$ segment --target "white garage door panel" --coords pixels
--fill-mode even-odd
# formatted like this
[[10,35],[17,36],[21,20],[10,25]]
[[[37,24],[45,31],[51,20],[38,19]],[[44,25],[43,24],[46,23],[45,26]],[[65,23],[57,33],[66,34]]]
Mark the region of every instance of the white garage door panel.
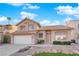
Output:
[[32,36],[28,35],[26,36],[14,36],[14,44],[33,44],[33,41]]

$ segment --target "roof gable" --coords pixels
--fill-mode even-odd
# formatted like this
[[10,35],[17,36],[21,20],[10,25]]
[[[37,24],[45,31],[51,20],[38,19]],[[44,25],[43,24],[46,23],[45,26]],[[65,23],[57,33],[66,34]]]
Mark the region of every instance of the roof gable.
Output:
[[17,24],[15,25],[17,26],[22,23],[26,21],[26,22],[29,21],[30,21],[36,24],[40,27],[40,24],[28,18],[23,19],[21,22],[20,22]]

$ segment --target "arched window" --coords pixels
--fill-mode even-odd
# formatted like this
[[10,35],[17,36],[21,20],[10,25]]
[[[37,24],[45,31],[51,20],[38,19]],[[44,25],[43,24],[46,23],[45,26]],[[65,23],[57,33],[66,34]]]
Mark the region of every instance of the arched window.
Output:
[[33,24],[29,24],[29,30],[35,30],[36,28]]

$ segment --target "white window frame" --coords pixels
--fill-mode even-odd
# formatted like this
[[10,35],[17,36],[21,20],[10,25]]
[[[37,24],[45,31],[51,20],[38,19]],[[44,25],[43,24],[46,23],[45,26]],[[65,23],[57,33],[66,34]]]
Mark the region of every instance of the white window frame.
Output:
[[34,25],[30,24],[29,24],[28,28],[29,26],[29,30],[35,30],[36,28]]
[[[39,38],[43,38],[43,33],[39,33],[38,36]],[[42,34],[42,37],[40,37],[40,34]]]
[[[19,25],[19,31],[23,32],[24,30],[25,32],[25,25],[21,25],[20,27]],[[24,29],[23,27],[21,31],[21,26],[24,26]]]

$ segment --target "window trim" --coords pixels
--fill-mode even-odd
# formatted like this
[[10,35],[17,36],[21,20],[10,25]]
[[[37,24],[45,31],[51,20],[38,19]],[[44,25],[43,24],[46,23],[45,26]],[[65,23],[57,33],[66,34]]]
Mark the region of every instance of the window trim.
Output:
[[[39,38],[43,38],[44,34],[43,33],[38,33],[38,36]],[[42,34],[42,37],[40,37],[40,35],[39,34]]]
[[[19,31],[25,31],[25,25],[21,25],[20,27],[19,25]],[[22,27],[23,27],[23,28],[22,29]]]
[[29,24],[28,27],[30,31],[37,29],[36,28],[33,24]]

